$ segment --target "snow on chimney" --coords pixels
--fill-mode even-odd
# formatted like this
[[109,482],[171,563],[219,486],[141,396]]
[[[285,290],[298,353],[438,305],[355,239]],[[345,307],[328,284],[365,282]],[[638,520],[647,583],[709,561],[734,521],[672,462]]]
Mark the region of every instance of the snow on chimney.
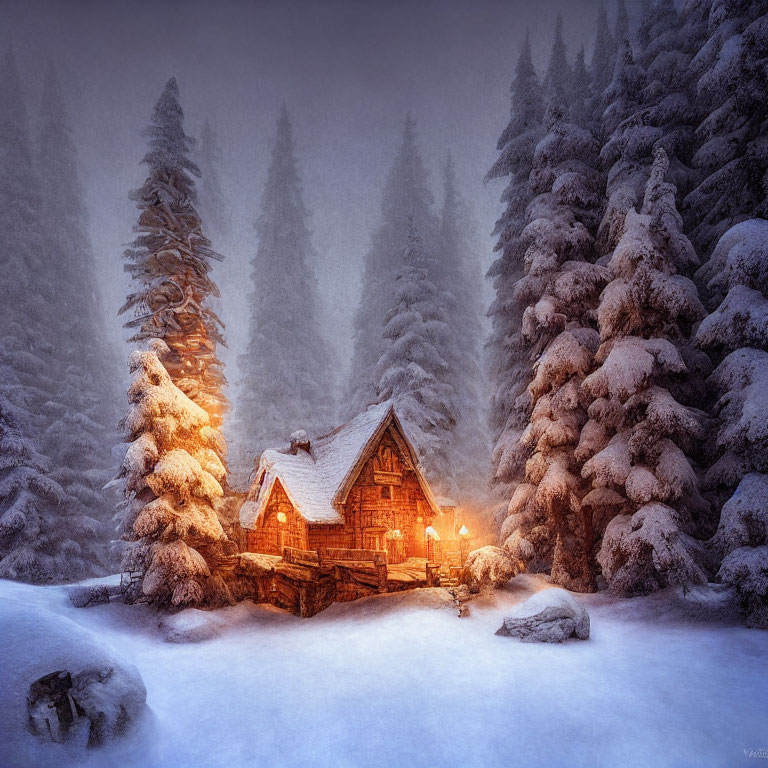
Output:
[[290,452],[295,455],[297,454],[300,449],[310,453],[310,440],[308,434],[303,430],[297,430],[291,434],[289,438],[290,444]]

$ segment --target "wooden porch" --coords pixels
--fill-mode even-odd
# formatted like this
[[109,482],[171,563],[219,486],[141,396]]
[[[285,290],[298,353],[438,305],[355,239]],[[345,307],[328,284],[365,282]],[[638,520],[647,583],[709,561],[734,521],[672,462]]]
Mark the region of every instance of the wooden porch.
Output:
[[334,602],[345,602],[376,593],[394,592],[423,587],[440,586],[440,564],[428,562],[425,558],[409,558],[403,562],[395,564],[388,563],[386,551],[327,548],[315,551],[284,547],[283,556],[246,553],[238,554],[234,569],[234,577],[240,597],[250,597],[258,602],[268,602],[303,617],[313,616]]

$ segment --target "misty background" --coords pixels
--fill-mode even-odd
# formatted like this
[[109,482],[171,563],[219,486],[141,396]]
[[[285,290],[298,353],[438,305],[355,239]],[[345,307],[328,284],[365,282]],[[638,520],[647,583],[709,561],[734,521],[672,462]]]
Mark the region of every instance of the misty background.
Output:
[[[556,14],[562,12],[570,59],[583,41],[592,42],[599,0],[542,0],[534,4],[521,0],[353,2],[347,1],[241,2],[57,0],[0,3],[7,42],[13,46],[28,96],[29,117],[36,120],[42,76],[49,61],[57,67],[68,105],[83,176],[92,240],[101,282],[105,327],[125,361],[129,350],[117,311],[130,287],[121,256],[138,214],[128,194],[143,183],[147,170],[139,164],[146,151],[145,129],[154,103],[168,78],[177,76],[187,131],[197,136],[207,118],[217,134],[224,162],[220,177],[232,224],[228,240],[214,243],[227,259],[215,275],[224,296],[220,307],[229,348],[221,351],[230,385],[237,382],[236,358],[244,349],[251,286],[248,262],[258,244],[253,226],[271,152],[279,108],[284,101],[291,114],[315,246],[318,252],[317,279],[329,335],[344,365],[349,364],[353,316],[358,303],[362,260],[379,217],[382,184],[400,139],[402,121],[409,110],[414,117],[433,192],[439,201],[445,155],[453,153],[460,190],[473,210],[479,229],[478,271],[485,272],[492,258],[491,230],[500,210],[501,183],[483,184],[484,175],[497,156],[496,141],[509,115],[509,83],[523,37],[530,31],[535,66],[542,72],[550,51]],[[628,4],[631,18],[638,14],[639,3]]]

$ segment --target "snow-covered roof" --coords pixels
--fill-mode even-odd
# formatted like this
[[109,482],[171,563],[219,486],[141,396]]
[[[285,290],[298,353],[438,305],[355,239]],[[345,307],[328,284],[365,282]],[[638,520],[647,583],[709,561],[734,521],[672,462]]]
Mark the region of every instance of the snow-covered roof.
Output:
[[279,480],[294,507],[308,522],[330,524],[344,523],[340,507],[346,500],[346,496],[369,454],[389,426],[393,423],[405,441],[404,448],[428,500],[437,513],[437,504],[418,466],[416,456],[390,401],[370,407],[346,424],[311,442],[311,452],[300,449],[294,454],[269,449],[262,453],[256,477],[246,500],[240,511],[240,523],[245,528],[253,528],[266,508],[275,482]]

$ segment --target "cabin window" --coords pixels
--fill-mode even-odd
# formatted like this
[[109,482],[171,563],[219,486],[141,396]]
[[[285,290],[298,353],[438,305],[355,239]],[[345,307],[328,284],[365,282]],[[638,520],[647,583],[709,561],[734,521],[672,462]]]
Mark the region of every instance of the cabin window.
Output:
[[381,489],[381,498],[384,499],[391,499],[391,490],[390,486],[382,486]]

